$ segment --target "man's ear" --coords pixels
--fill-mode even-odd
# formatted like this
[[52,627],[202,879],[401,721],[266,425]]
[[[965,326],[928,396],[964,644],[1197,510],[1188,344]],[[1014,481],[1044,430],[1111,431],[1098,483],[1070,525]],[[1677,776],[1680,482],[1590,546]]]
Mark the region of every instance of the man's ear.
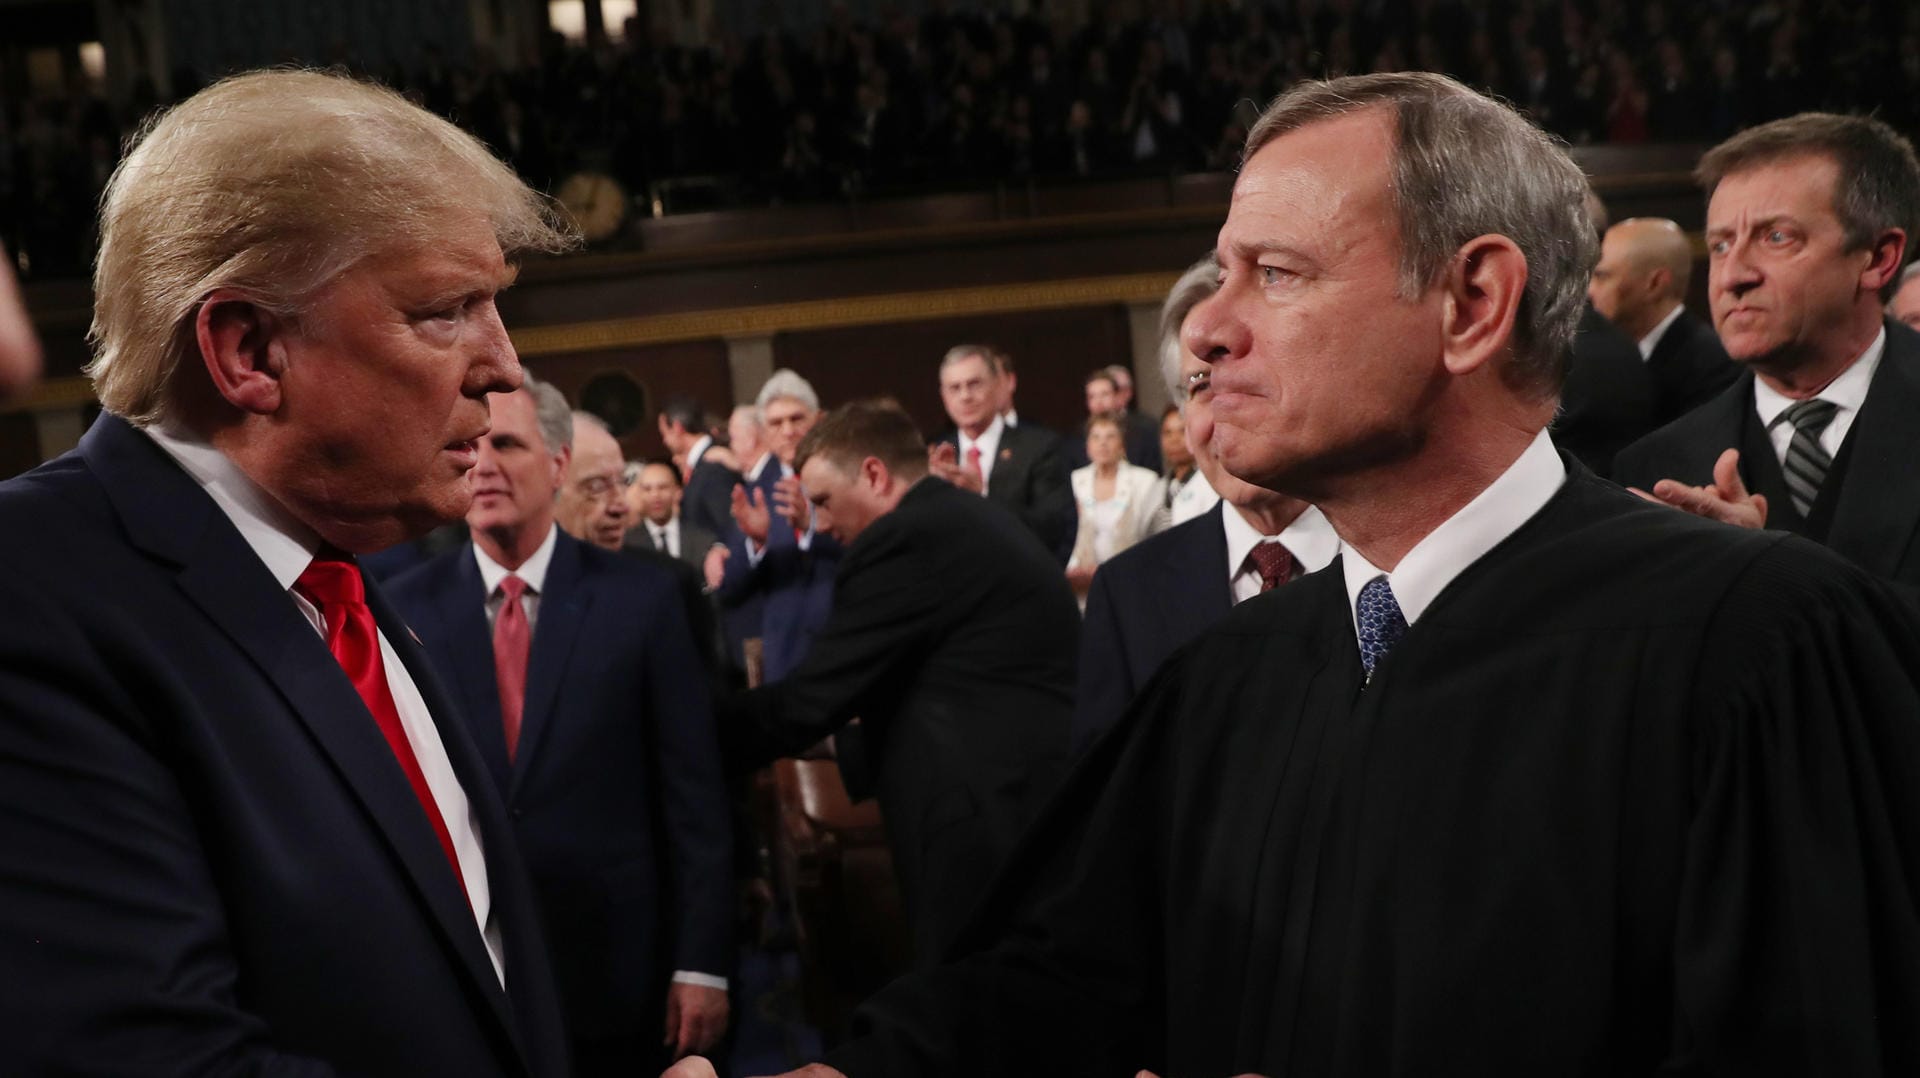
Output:
[[1869,248],[1870,259],[1860,281],[1860,287],[1865,291],[1877,293],[1889,283],[1902,268],[1907,238],[1905,232],[1899,229],[1890,229],[1881,233]]
[[1456,375],[1471,374],[1510,349],[1519,303],[1529,275],[1524,255],[1510,238],[1495,234],[1478,237],[1461,246],[1447,270],[1442,282],[1444,291],[1442,334],[1443,360],[1449,372]]
[[860,479],[874,491],[885,491],[890,482],[890,469],[879,457],[869,456],[862,460],[860,467]]
[[219,289],[203,300],[195,317],[196,338],[201,358],[217,393],[235,407],[249,413],[264,415],[277,411],[281,402],[280,379],[286,368],[285,342],[286,322],[233,290]]

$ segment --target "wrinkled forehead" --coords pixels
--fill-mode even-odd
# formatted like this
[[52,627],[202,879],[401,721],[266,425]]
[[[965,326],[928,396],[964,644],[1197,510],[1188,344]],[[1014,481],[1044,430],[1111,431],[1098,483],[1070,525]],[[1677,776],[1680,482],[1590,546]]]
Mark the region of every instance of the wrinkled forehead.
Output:
[[1837,196],[1840,176],[1838,162],[1827,153],[1807,152],[1759,160],[1730,172],[1721,178],[1708,199],[1708,228],[1736,226],[1739,218],[1793,217],[1799,219],[1824,216],[1838,219]]

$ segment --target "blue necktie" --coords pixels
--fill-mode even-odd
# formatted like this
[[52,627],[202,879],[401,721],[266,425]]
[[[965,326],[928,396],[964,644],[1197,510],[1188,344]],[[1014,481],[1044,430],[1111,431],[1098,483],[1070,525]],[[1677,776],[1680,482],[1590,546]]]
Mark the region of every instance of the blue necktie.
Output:
[[1407,631],[1408,624],[1385,576],[1381,574],[1364,585],[1359,594],[1356,607],[1359,650],[1363,667],[1369,681],[1377,665]]

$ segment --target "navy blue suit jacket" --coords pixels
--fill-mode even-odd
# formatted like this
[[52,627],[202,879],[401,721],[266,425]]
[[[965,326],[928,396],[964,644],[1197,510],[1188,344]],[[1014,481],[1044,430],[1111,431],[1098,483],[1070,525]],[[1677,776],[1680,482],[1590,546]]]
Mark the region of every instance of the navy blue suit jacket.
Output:
[[[722,584],[714,592],[730,661],[736,671],[744,671],[743,643],[746,639],[764,637],[764,617],[767,595],[763,589],[744,587],[748,569],[744,559],[744,540],[731,516],[731,495],[729,490],[729,511],[715,534],[728,549],[728,559]],[[756,491],[770,508],[773,503],[774,487],[782,476],[782,469],[777,459],[770,458],[752,482],[737,476],[750,499]]]
[[1144,540],[1099,566],[1090,587],[1082,632],[1073,733],[1073,749],[1077,755],[1113,724],[1168,657],[1228,614],[1233,608],[1222,513],[1228,510],[1223,502],[1203,514]]
[[213,500],[151,440],[116,417],[102,416],[76,450],[0,487],[0,558],[15,569],[0,581],[0,801],[0,1037],[9,1074],[478,1076],[564,1075],[565,1039],[531,894],[503,809],[428,660],[373,585],[367,593],[376,618],[430,709],[484,845],[492,910],[506,952],[504,992],[460,885],[390,748],[326,644]]
[[[805,657],[815,634],[826,622],[832,606],[833,582],[840,562],[841,546],[829,535],[816,531],[804,551],[787,522],[775,513],[762,559],[752,566],[747,555],[746,538],[735,525],[724,537],[729,553],[718,595],[724,607],[757,609],[763,650],[762,683],[779,681],[796,668]],[[756,485],[772,505],[772,487],[780,477],[780,465],[770,461]]]
[[395,581],[390,590],[448,684],[452,685],[494,783],[505,799],[540,900],[570,1027],[579,1036],[611,1036],[659,1029],[666,982],[675,968],[724,975],[730,967],[731,901],[730,824],[711,703],[674,578],[664,570],[577,541],[559,533],[535,618],[520,739],[512,762],[507,758],[482,580],[470,544],[446,553]]

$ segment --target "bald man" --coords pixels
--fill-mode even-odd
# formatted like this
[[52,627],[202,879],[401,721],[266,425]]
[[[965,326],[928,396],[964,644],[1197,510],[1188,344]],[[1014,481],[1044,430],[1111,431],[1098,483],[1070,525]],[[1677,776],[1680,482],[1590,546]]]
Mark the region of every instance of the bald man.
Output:
[[1654,424],[1663,425],[1715,395],[1736,378],[1740,370],[1729,359],[1710,325],[1686,312],[1684,305],[1691,274],[1693,254],[1687,237],[1674,221],[1658,218],[1632,218],[1608,228],[1587,292],[1596,309],[1637,342],[1654,390]]

